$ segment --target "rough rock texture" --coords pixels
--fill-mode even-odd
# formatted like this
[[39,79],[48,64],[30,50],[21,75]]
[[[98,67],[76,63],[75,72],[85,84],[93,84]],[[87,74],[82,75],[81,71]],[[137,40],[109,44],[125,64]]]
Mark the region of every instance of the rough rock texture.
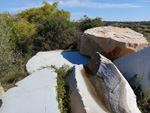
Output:
[[[73,72],[69,75],[68,79],[68,83],[70,87],[70,97],[71,113],[127,113],[125,112],[132,113],[138,113],[140,112],[136,106],[135,96],[132,90],[126,81],[121,75],[115,66],[108,60],[98,54],[98,60],[90,60],[88,66],[97,76],[90,75],[86,73],[82,65],[77,65],[73,68]],[[57,51],[51,51],[49,52],[40,52],[29,60],[26,66],[28,72],[32,74],[16,84],[16,87],[12,88],[0,97],[0,113],[55,113],[59,112],[58,109],[58,104],[56,99],[56,95],[55,86],[57,85],[56,80],[57,75],[54,70],[49,67],[54,64],[56,67],[60,67],[65,64],[70,66],[74,66],[76,64],[82,64],[86,65],[89,58],[82,56],[79,52]],[[101,73],[102,77],[96,73]],[[96,62],[99,64],[95,65],[95,63]]]
[[70,89],[70,101],[71,109],[71,113],[110,113],[105,107],[103,103],[100,100],[97,94],[94,89],[94,88],[88,79],[86,75],[86,73],[83,67],[83,65],[75,65],[77,66],[73,67],[73,71],[69,76],[68,80]]
[[56,80],[56,74],[53,69],[49,68],[46,68],[39,71],[32,73],[32,74],[16,84],[16,87],[12,88],[6,92],[6,93],[1,96],[0,97],[0,113],[57,113],[58,111],[58,104],[56,99],[55,86],[57,85]]
[[136,74],[137,74],[137,79],[141,78],[142,76],[143,75],[144,75],[143,80],[140,82],[142,90],[144,91],[142,92],[145,92],[147,87],[150,86],[150,47],[148,47],[140,51],[130,55],[126,56],[120,58],[115,60],[114,63],[118,68],[120,71],[128,81]]
[[51,65],[55,65],[56,67],[60,67],[65,64],[70,66],[71,67],[75,65],[76,64],[82,64],[86,65],[87,62],[89,58],[81,55],[80,54],[79,52],[73,52],[58,50],[59,51],[40,52],[38,53],[29,60],[26,66],[28,72],[32,74],[16,84],[16,87],[12,88],[0,97],[0,113],[55,113],[59,112],[58,109],[58,104],[56,98],[56,91],[55,86],[57,85],[56,81],[56,77],[57,75],[54,71],[54,70],[50,68]]
[[74,52],[59,50],[56,51],[42,52],[40,52],[38,53],[30,59],[26,65],[26,68],[29,73],[31,73],[35,71],[37,71],[43,68],[48,67],[52,65],[54,65],[58,67],[60,67],[65,64],[71,66],[69,67],[73,67],[75,63],[76,64],[82,64],[86,65],[86,64],[89,59],[89,58],[82,55],[78,52]]
[[113,60],[122,56],[128,55],[138,51],[148,46],[148,42],[146,40],[143,36],[143,35],[132,30],[128,28],[122,28],[107,26],[109,27],[98,27],[89,29],[84,32],[84,34],[81,39],[81,48],[80,50],[81,54],[89,56],[92,56],[95,52],[99,52],[109,59]]
[[87,69],[89,69],[95,76],[90,78],[90,80],[94,87],[100,99],[104,104],[108,110],[112,113],[140,113],[139,109],[138,109],[136,101],[136,97],[133,91],[128,83],[117,68],[112,62],[98,53],[95,53],[90,60],[87,65]]
[[4,94],[4,90],[2,86],[1,87],[1,82],[0,85],[0,96]]

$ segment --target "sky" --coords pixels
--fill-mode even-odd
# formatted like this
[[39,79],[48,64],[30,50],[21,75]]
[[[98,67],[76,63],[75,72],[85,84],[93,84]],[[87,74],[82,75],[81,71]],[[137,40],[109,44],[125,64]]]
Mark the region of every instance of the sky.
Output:
[[[65,11],[69,11],[71,14],[71,20],[78,20],[82,19],[84,15],[86,15],[91,18],[95,18],[98,17],[102,18],[103,21],[150,21],[150,0],[44,0],[51,4],[56,1],[59,1],[59,5],[58,8],[60,9],[64,9]],[[39,7],[43,5],[43,0],[0,0],[0,13],[4,12],[5,11],[9,11],[10,14],[15,14],[20,12],[26,9],[29,9],[35,7]]]

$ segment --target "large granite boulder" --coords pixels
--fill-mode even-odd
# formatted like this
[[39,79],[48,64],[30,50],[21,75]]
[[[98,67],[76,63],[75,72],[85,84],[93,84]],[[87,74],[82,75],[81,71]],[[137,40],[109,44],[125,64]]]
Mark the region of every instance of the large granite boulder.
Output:
[[80,50],[81,54],[89,56],[92,56],[95,52],[99,52],[100,53],[106,57],[112,60],[113,60],[122,56],[128,55],[138,51],[148,46],[148,42],[147,41],[143,36],[143,35],[132,30],[128,28],[122,28],[107,26],[109,27],[97,27],[86,30],[81,38],[81,48]]
[[55,73],[53,69],[49,68],[46,68],[39,71],[32,73],[32,74],[21,81],[17,83],[16,82],[16,87],[12,88],[5,93],[1,96],[0,97],[0,113],[55,113],[59,112],[58,107],[58,103],[56,99],[56,93],[55,88],[57,84],[56,79],[57,74]]
[[140,113],[139,109],[138,109],[136,101],[136,97],[133,91],[130,86],[126,80],[114,64],[109,60],[98,53],[97,53],[95,54],[94,54],[88,63],[87,66],[88,71],[91,72],[94,76],[91,75],[89,79],[90,81],[93,85],[97,94],[100,99],[104,104],[105,107],[112,113]]
[[141,82],[140,83],[141,87],[144,93],[149,85],[150,87],[150,47],[148,47],[140,51],[130,55],[122,57],[118,59],[114,60],[114,63],[118,68],[127,80],[129,81],[134,77],[132,76],[137,75],[137,77],[136,81],[137,81],[143,77],[141,76],[144,76]]
[[1,82],[0,84],[0,96],[4,94],[4,89],[1,85]]
[[68,79],[68,83],[70,90],[69,95],[70,93],[70,99],[71,113],[110,113],[110,111],[106,109],[106,108],[99,98],[93,86],[90,82],[83,67],[83,65],[76,65],[73,69],[72,73],[69,75]]

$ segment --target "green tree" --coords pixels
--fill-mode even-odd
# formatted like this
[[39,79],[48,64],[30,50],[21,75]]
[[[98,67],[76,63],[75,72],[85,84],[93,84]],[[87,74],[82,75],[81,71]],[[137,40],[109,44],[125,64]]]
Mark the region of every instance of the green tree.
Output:
[[[81,33],[80,31],[75,28],[77,27],[72,26],[71,22],[62,16],[58,18],[59,17],[49,17],[49,16],[47,17],[42,19],[39,23],[37,30],[37,35],[34,41],[35,47],[37,47],[36,49],[40,50],[42,46],[42,50],[46,50],[63,49],[69,48],[71,49],[75,49],[78,47],[75,47],[77,42],[79,38]],[[39,45],[41,46],[38,46]]]
[[[73,44],[75,39],[71,39],[72,37],[70,36],[72,36],[76,37],[79,33],[75,31],[77,31],[75,27],[71,27],[70,18],[70,14],[68,11],[60,10],[56,7],[58,7],[58,2],[55,2],[51,5],[48,3],[44,1],[43,4],[45,4],[41,7],[37,8],[32,8],[28,10],[22,12],[18,14],[17,13],[17,18],[18,18],[16,22],[14,22],[13,26],[14,42],[16,42],[17,47],[23,51],[21,52],[26,52],[28,49],[33,47],[35,52],[36,51],[44,50],[59,49],[68,48],[74,44],[71,45],[71,41]],[[75,45],[74,47],[70,47],[72,48],[76,48]],[[69,44],[70,44],[70,46],[66,46]],[[32,47],[30,46],[28,45],[32,45]]]
[[80,27],[82,31],[83,31],[90,28],[102,26],[105,24],[102,22],[102,19],[97,17],[98,18],[92,19],[90,18],[85,15],[84,14],[84,18],[80,20]]
[[32,49],[32,41],[36,32],[36,30],[35,25],[30,23],[24,19],[20,19],[18,20],[13,22],[12,29],[12,34],[13,32],[12,36],[12,40],[13,42],[16,46],[16,50],[20,50],[22,53],[26,53],[27,52],[31,49]]
[[48,16],[52,17],[55,16],[59,17],[62,16],[66,18],[66,19],[70,19],[70,13],[68,11],[60,10],[56,7],[58,7],[58,3],[60,2],[55,2],[51,5],[45,1],[43,2],[44,6],[38,8],[34,8],[28,9],[25,11],[20,12],[22,13],[17,14],[19,17],[20,15],[20,17],[25,19],[31,23],[33,23],[37,22],[42,19]]

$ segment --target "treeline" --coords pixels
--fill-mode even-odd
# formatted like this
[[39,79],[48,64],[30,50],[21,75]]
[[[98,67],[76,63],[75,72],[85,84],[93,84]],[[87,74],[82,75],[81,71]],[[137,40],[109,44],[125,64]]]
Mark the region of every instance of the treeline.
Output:
[[99,18],[91,19],[86,16],[82,17],[84,18],[77,22],[74,22],[70,21],[70,12],[58,9],[58,2],[55,2],[51,5],[48,3],[44,1],[42,7],[28,9],[17,14],[13,15],[12,15],[8,13],[4,13],[0,14],[0,69],[0,81],[5,88],[6,90],[14,85],[14,83],[28,75],[25,69],[25,65],[29,58],[35,54],[40,51],[46,51],[58,49],[77,50],[79,50],[79,47],[80,37],[84,30],[85,30],[92,27],[100,26],[104,25],[101,19],[102,18]]

